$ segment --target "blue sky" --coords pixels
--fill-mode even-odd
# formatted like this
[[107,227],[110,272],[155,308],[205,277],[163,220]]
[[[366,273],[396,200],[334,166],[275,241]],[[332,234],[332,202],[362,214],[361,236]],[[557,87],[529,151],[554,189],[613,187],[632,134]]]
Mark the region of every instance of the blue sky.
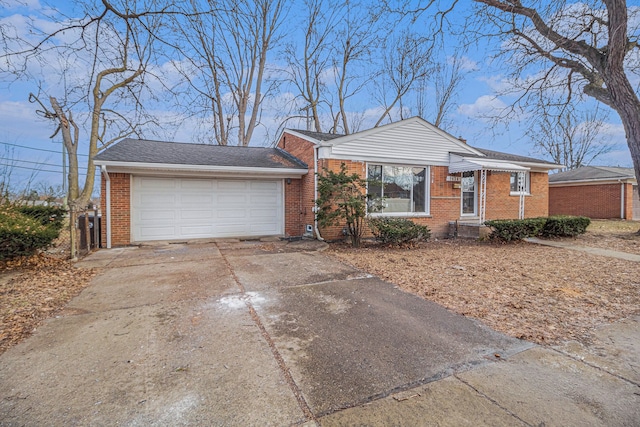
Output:
[[[508,97],[496,97],[496,93],[505,87],[507,79],[500,64],[491,63],[488,52],[496,46],[480,45],[464,53],[465,79],[457,90],[455,104],[448,119],[450,125],[448,129],[453,135],[467,139],[470,144],[494,150],[538,157],[544,157],[535,151],[530,141],[525,135],[523,123],[511,122],[510,126],[497,125],[484,118],[513,101]],[[0,159],[0,172],[3,164],[13,163],[12,184],[18,187],[25,185],[29,179],[34,183],[42,182],[53,186],[62,184],[62,159],[60,138],[50,139],[53,129],[52,124],[36,115],[36,106],[28,102],[29,93],[39,91],[34,81],[10,81],[4,73],[0,84]],[[622,126],[613,112],[608,118],[602,134],[612,145],[612,151],[598,159],[595,164],[631,167],[631,161]],[[284,89],[279,96],[266,104],[261,126],[257,128],[251,145],[268,145],[274,137],[281,118],[278,110],[283,103],[290,102],[291,94]],[[0,22],[14,24],[22,22],[25,16],[43,18],[44,6],[37,0],[5,0],[0,2]],[[364,119],[362,130],[372,126],[373,117],[379,108],[369,95],[361,94],[350,106],[356,114],[361,114]],[[152,135],[149,139],[164,139],[185,142],[193,141],[192,126],[186,119],[183,126],[159,135]],[[169,104],[158,103],[153,105],[153,111],[161,117],[180,117],[181,112]],[[439,52],[441,62],[454,52],[455,38],[451,37],[446,50]],[[284,66],[281,59],[275,52],[269,59],[273,69]],[[55,92],[55,81],[50,79],[47,83],[50,92]],[[289,127],[305,127],[304,121],[290,123]],[[157,70],[166,69],[168,63],[157,63]],[[80,154],[86,154],[86,145],[81,145]],[[87,156],[79,157],[82,165]]]

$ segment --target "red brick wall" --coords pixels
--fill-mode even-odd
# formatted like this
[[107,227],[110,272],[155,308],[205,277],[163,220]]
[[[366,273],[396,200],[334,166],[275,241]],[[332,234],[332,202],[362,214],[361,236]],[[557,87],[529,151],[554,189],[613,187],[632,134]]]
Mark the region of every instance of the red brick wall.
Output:
[[315,197],[314,194],[314,144],[301,138],[284,133],[277,146],[293,155],[307,164],[309,168],[308,174],[299,179],[292,179],[291,184],[287,185],[285,179],[285,234],[288,236],[299,236],[303,235],[307,224],[313,225],[315,215],[313,210]]
[[[563,186],[555,186],[549,188],[549,215],[580,215],[592,218],[621,218],[621,183],[606,184]],[[632,183],[625,184],[625,219],[632,219]]]
[[[489,171],[487,179],[487,188],[486,219],[517,219],[519,215],[519,195],[510,195],[510,173]],[[525,217],[528,218],[544,216],[548,215],[549,204],[548,200],[548,174],[539,172],[530,172],[530,195],[525,195]]]
[[[111,241],[112,247],[125,246],[130,244],[131,229],[130,204],[130,185],[131,181],[130,174],[120,173],[109,173],[111,184]],[[106,246],[106,217],[106,182],[104,176],[101,176],[101,208],[103,215],[104,224],[102,230],[104,246]]]

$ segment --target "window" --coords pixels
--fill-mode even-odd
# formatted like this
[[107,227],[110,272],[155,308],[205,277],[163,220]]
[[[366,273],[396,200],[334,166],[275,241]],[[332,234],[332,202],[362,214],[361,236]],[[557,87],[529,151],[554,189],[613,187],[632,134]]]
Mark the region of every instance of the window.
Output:
[[463,172],[462,177],[461,183],[462,205],[462,215],[476,215],[476,189],[475,172],[471,171],[472,172]]
[[[519,194],[520,192],[518,185],[518,176],[519,172],[512,172],[510,175],[510,192],[512,193]],[[530,194],[530,174],[527,170],[527,172],[521,172],[524,180],[523,185],[523,189],[525,194]]]
[[371,197],[380,201],[381,210],[377,211],[386,214],[392,214],[413,213],[424,214],[428,213],[428,168],[420,167],[376,165],[368,165],[368,192]]

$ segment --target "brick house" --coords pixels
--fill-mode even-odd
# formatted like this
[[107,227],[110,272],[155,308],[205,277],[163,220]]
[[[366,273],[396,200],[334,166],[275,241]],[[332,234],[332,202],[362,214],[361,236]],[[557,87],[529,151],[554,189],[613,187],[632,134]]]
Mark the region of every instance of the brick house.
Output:
[[232,147],[125,139],[101,152],[93,159],[102,172],[101,205],[106,217],[103,240],[109,247],[154,240],[182,240],[225,237],[257,237],[271,235],[290,237],[313,236],[334,240],[342,237],[342,227],[318,230],[315,220],[317,173],[326,168],[338,171],[342,163],[364,178],[375,178],[381,185],[368,187],[368,192],[383,198],[383,212],[371,214],[405,217],[429,226],[435,236],[448,234],[450,223],[478,226],[488,219],[499,219],[544,216],[548,214],[548,171],[560,167],[546,161],[473,147],[419,118],[415,117],[350,135],[339,135],[284,129],[275,148]]
[[[287,151],[309,165],[309,172],[293,187],[286,187],[285,198],[292,200],[299,199],[298,216],[287,220],[287,234],[295,236],[314,229],[315,174],[325,168],[337,171],[344,162],[349,172],[358,174],[362,177],[382,181],[382,186],[368,187],[368,194],[383,196],[384,204],[383,212],[372,214],[411,218],[415,222],[428,225],[435,236],[449,234],[450,223],[478,225],[489,219],[502,219],[544,216],[548,215],[548,171],[561,166],[546,161],[473,147],[419,118],[415,117],[350,135],[340,135],[285,129],[278,139],[277,147]],[[343,237],[342,226],[318,231],[322,237],[331,240]]]
[[640,203],[636,178],[633,168],[587,166],[550,175],[549,180],[549,215],[580,215],[600,219],[617,219],[640,220]]

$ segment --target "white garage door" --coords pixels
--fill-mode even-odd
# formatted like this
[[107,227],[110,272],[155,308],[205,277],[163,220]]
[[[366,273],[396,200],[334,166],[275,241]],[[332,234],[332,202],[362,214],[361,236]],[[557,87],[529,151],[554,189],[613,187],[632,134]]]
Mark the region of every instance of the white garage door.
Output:
[[137,176],[133,178],[132,201],[132,222],[133,240],[137,242],[144,241],[206,238],[213,237],[242,237],[276,235],[282,235],[284,221],[282,187],[282,180],[238,180],[142,177]]

